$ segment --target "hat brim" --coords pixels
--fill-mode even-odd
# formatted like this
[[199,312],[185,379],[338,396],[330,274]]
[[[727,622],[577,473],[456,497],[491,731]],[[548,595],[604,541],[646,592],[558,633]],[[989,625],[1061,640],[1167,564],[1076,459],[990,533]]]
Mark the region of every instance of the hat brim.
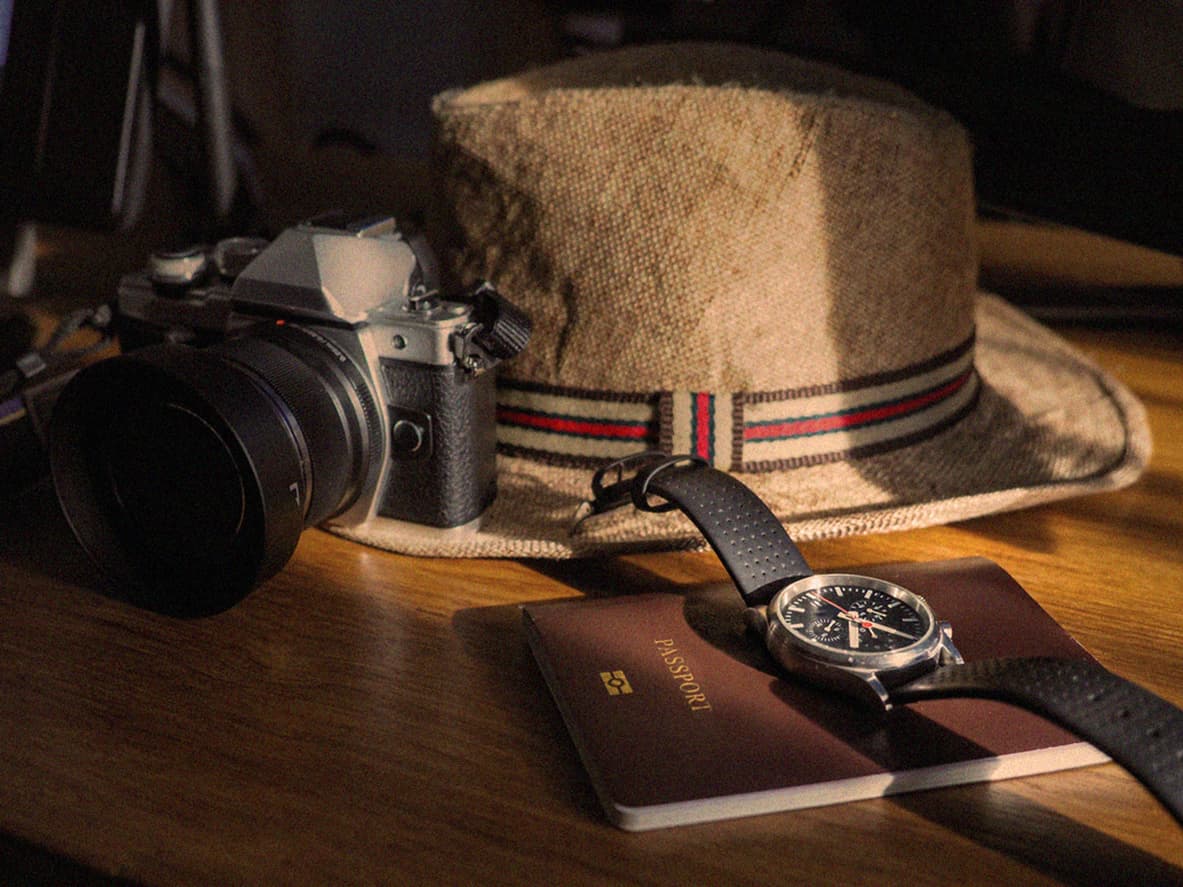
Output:
[[[1149,460],[1151,444],[1144,408],[1127,388],[1048,329],[994,295],[977,294],[975,362],[983,384],[974,408],[952,425],[928,439],[884,453],[775,472],[735,474],[772,508],[796,540],[805,540],[930,526],[1125,486],[1137,479]],[[580,505],[590,497],[590,470],[556,467],[518,457],[498,456],[498,497],[475,529],[416,532],[380,520],[356,527],[329,527],[330,531],[367,545],[413,555],[455,557],[569,558],[644,550],[703,548],[705,543],[689,520],[677,512],[655,514],[622,508],[573,524]]]

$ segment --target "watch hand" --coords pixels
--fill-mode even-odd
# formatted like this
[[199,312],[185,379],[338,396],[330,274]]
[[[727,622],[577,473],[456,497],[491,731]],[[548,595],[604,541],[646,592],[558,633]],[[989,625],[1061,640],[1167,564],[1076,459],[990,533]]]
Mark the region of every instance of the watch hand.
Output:
[[888,633],[911,640],[917,640],[919,636],[911,634],[883,625],[876,625],[875,628]]
[[880,626],[864,618],[856,611],[851,610],[848,617],[852,624],[856,623],[861,627],[869,631],[872,638],[876,638],[875,629]]
[[874,635],[874,624],[866,620],[859,618],[858,614],[827,598],[816,591],[811,592],[818,599],[840,611],[839,617],[846,619],[872,631],[872,635]]
[[909,634],[885,625],[875,623],[860,619],[856,615],[852,615],[848,613],[839,614],[839,617],[848,620],[853,624],[857,622],[859,625],[872,631],[881,631],[913,640],[917,639],[917,635]]
[[856,611],[842,610],[844,611],[838,614],[838,618],[844,619],[852,623],[868,629],[876,629],[884,627],[862,618]]
[[810,593],[823,602],[837,609],[843,614],[849,614],[850,612],[848,609],[837,603],[828,599],[816,591],[811,591]]
[[853,649],[857,649],[860,643],[859,638],[858,625],[856,625],[854,621],[851,621],[848,627],[848,644]]

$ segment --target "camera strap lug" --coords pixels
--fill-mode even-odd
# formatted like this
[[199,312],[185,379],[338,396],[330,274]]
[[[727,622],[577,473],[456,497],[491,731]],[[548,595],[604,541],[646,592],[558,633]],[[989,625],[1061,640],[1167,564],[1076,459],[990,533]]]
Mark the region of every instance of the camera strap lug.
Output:
[[531,331],[531,323],[527,315],[514,306],[485,281],[480,281],[456,299],[472,306],[472,321],[452,335],[450,345],[460,365],[466,370],[475,374],[490,368],[500,361],[513,357],[526,347]]

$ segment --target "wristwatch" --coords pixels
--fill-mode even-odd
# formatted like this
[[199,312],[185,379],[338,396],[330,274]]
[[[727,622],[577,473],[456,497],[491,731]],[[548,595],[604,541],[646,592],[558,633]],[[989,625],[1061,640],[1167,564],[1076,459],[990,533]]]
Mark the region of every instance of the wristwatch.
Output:
[[745,622],[762,637],[775,661],[792,676],[839,691],[878,711],[921,700],[949,697],[991,698],[1026,708],[1067,729],[1100,749],[1142,782],[1179,821],[1183,823],[1183,711],[1089,659],[1019,658],[965,662],[954,644],[952,626],[940,621],[924,598],[890,581],[847,573],[813,573],[776,516],[756,494],[738,480],[694,457],[641,453],[603,467],[594,476],[591,512],[605,511],[630,501],[643,511],[681,510],[691,519],[720,558],[746,604]]

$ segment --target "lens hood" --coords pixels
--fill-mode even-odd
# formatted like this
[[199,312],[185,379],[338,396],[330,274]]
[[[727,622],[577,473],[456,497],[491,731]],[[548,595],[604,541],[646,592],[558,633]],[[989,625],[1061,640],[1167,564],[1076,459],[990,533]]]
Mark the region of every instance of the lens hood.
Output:
[[152,609],[177,615],[203,615],[226,609],[288,562],[304,526],[311,471],[304,435],[287,406],[264,381],[214,353],[167,343],[97,363],[79,372],[64,389],[53,411],[48,452],[56,494],[75,536],[122,596]]

